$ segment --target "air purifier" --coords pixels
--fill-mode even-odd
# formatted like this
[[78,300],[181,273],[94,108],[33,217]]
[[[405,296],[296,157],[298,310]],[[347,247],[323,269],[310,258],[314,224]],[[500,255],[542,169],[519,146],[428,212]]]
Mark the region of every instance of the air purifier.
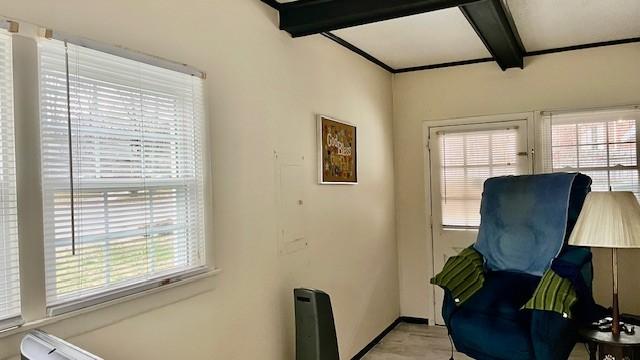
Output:
[[339,360],[339,356],[334,319],[329,295],[323,291],[311,289],[298,288],[294,290],[295,315],[296,335],[296,360]]

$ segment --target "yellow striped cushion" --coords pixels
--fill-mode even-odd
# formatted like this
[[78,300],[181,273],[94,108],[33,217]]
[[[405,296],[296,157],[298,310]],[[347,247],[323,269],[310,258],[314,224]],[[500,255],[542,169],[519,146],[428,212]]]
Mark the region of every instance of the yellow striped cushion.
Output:
[[548,269],[544,274],[538,286],[530,300],[522,307],[525,309],[551,311],[559,313],[566,318],[572,318],[571,310],[572,306],[577,302],[577,295],[570,281],[558,275],[552,270]]
[[458,255],[448,259],[441,272],[431,279],[431,283],[449,291],[454,299],[457,305],[460,305],[466,301],[479,290],[482,288],[485,279],[484,274],[484,260],[481,254],[476,251],[472,246],[465,249]]

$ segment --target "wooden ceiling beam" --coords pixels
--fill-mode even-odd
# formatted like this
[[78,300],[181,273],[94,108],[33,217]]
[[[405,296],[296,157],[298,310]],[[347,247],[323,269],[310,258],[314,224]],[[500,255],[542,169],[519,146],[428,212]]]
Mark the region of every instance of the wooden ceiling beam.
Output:
[[526,52],[508,9],[504,5],[502,0],[483,0],[481,1],[459,6],[461,10],[469,22],[483,42],[488,50],[503,71],[509,68],[523,68],[524,64],[524,57]]

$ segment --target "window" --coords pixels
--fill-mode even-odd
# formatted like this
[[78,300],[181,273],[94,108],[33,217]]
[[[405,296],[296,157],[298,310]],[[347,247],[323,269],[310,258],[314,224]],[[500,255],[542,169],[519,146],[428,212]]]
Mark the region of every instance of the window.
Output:
[[543,119],[546,155],[544,161],[544,171],[578,171],[590,176],[593,180],[592,190],[597,191],[632,191],[640,198],[640,181],[638,161],[639,146],[637,142],[638,134],[637,122],[640,118],[640,110],[618,110],[614,111],[599,111],[568,113],[554,115],[550,114]]
[[16,173],[14,147],[13,89],[12,53],[11,36],[5,31],[0,29],[0,329],[14,325],[20,321],[21,310],[18,255],[17,199],[16,188]]
[[45,243],[46,299],[49,312],[55,314],[104,301],[106,297],[117,297],[165,282],[174,277],[185,276],[204,269],[203,166],[202,138],[204,134],[203,123],[202,78],[56,40],[44,40],[39,43],[40,74],[41,138]]
[[[491,177],[526,173],[527,169],[526,162],[520,161],[518,154],[522,145],[522,139],[525,133],[524,128],[516,126],[497,128],[495,124],[488,129],[481,129],[458,131],[437,131],[438,136],[440,159],[440,182],[442,221],[442,226],[450,228],[474,228],[480,225],[480,205],[484,181]],[[526,156],[526,146],[523,150]]]

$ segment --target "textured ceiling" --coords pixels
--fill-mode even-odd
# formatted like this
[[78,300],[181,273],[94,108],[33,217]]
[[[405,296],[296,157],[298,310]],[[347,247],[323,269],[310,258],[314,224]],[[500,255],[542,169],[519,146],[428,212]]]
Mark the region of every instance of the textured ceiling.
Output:
[[458,7],[441,10],[334,31],[333,33],[362,49],[393,68],[403,68],[431,64],[490,57],[489,53]]
[[[333,31],[333,33],[395,69],[476,59],[490,57],[482,42],[457,7],[442,10]],[[634,38],[640,38],[640,0],[503,0],[507,5],[512,15],[518,32],[527,51],[544,50],[577,45]],[[282,3],[296,0],[277,0]]]
[[598,42],[640,37],[640,0],[512,0],[506,0],[516,26],[526,49],[532,51]]

